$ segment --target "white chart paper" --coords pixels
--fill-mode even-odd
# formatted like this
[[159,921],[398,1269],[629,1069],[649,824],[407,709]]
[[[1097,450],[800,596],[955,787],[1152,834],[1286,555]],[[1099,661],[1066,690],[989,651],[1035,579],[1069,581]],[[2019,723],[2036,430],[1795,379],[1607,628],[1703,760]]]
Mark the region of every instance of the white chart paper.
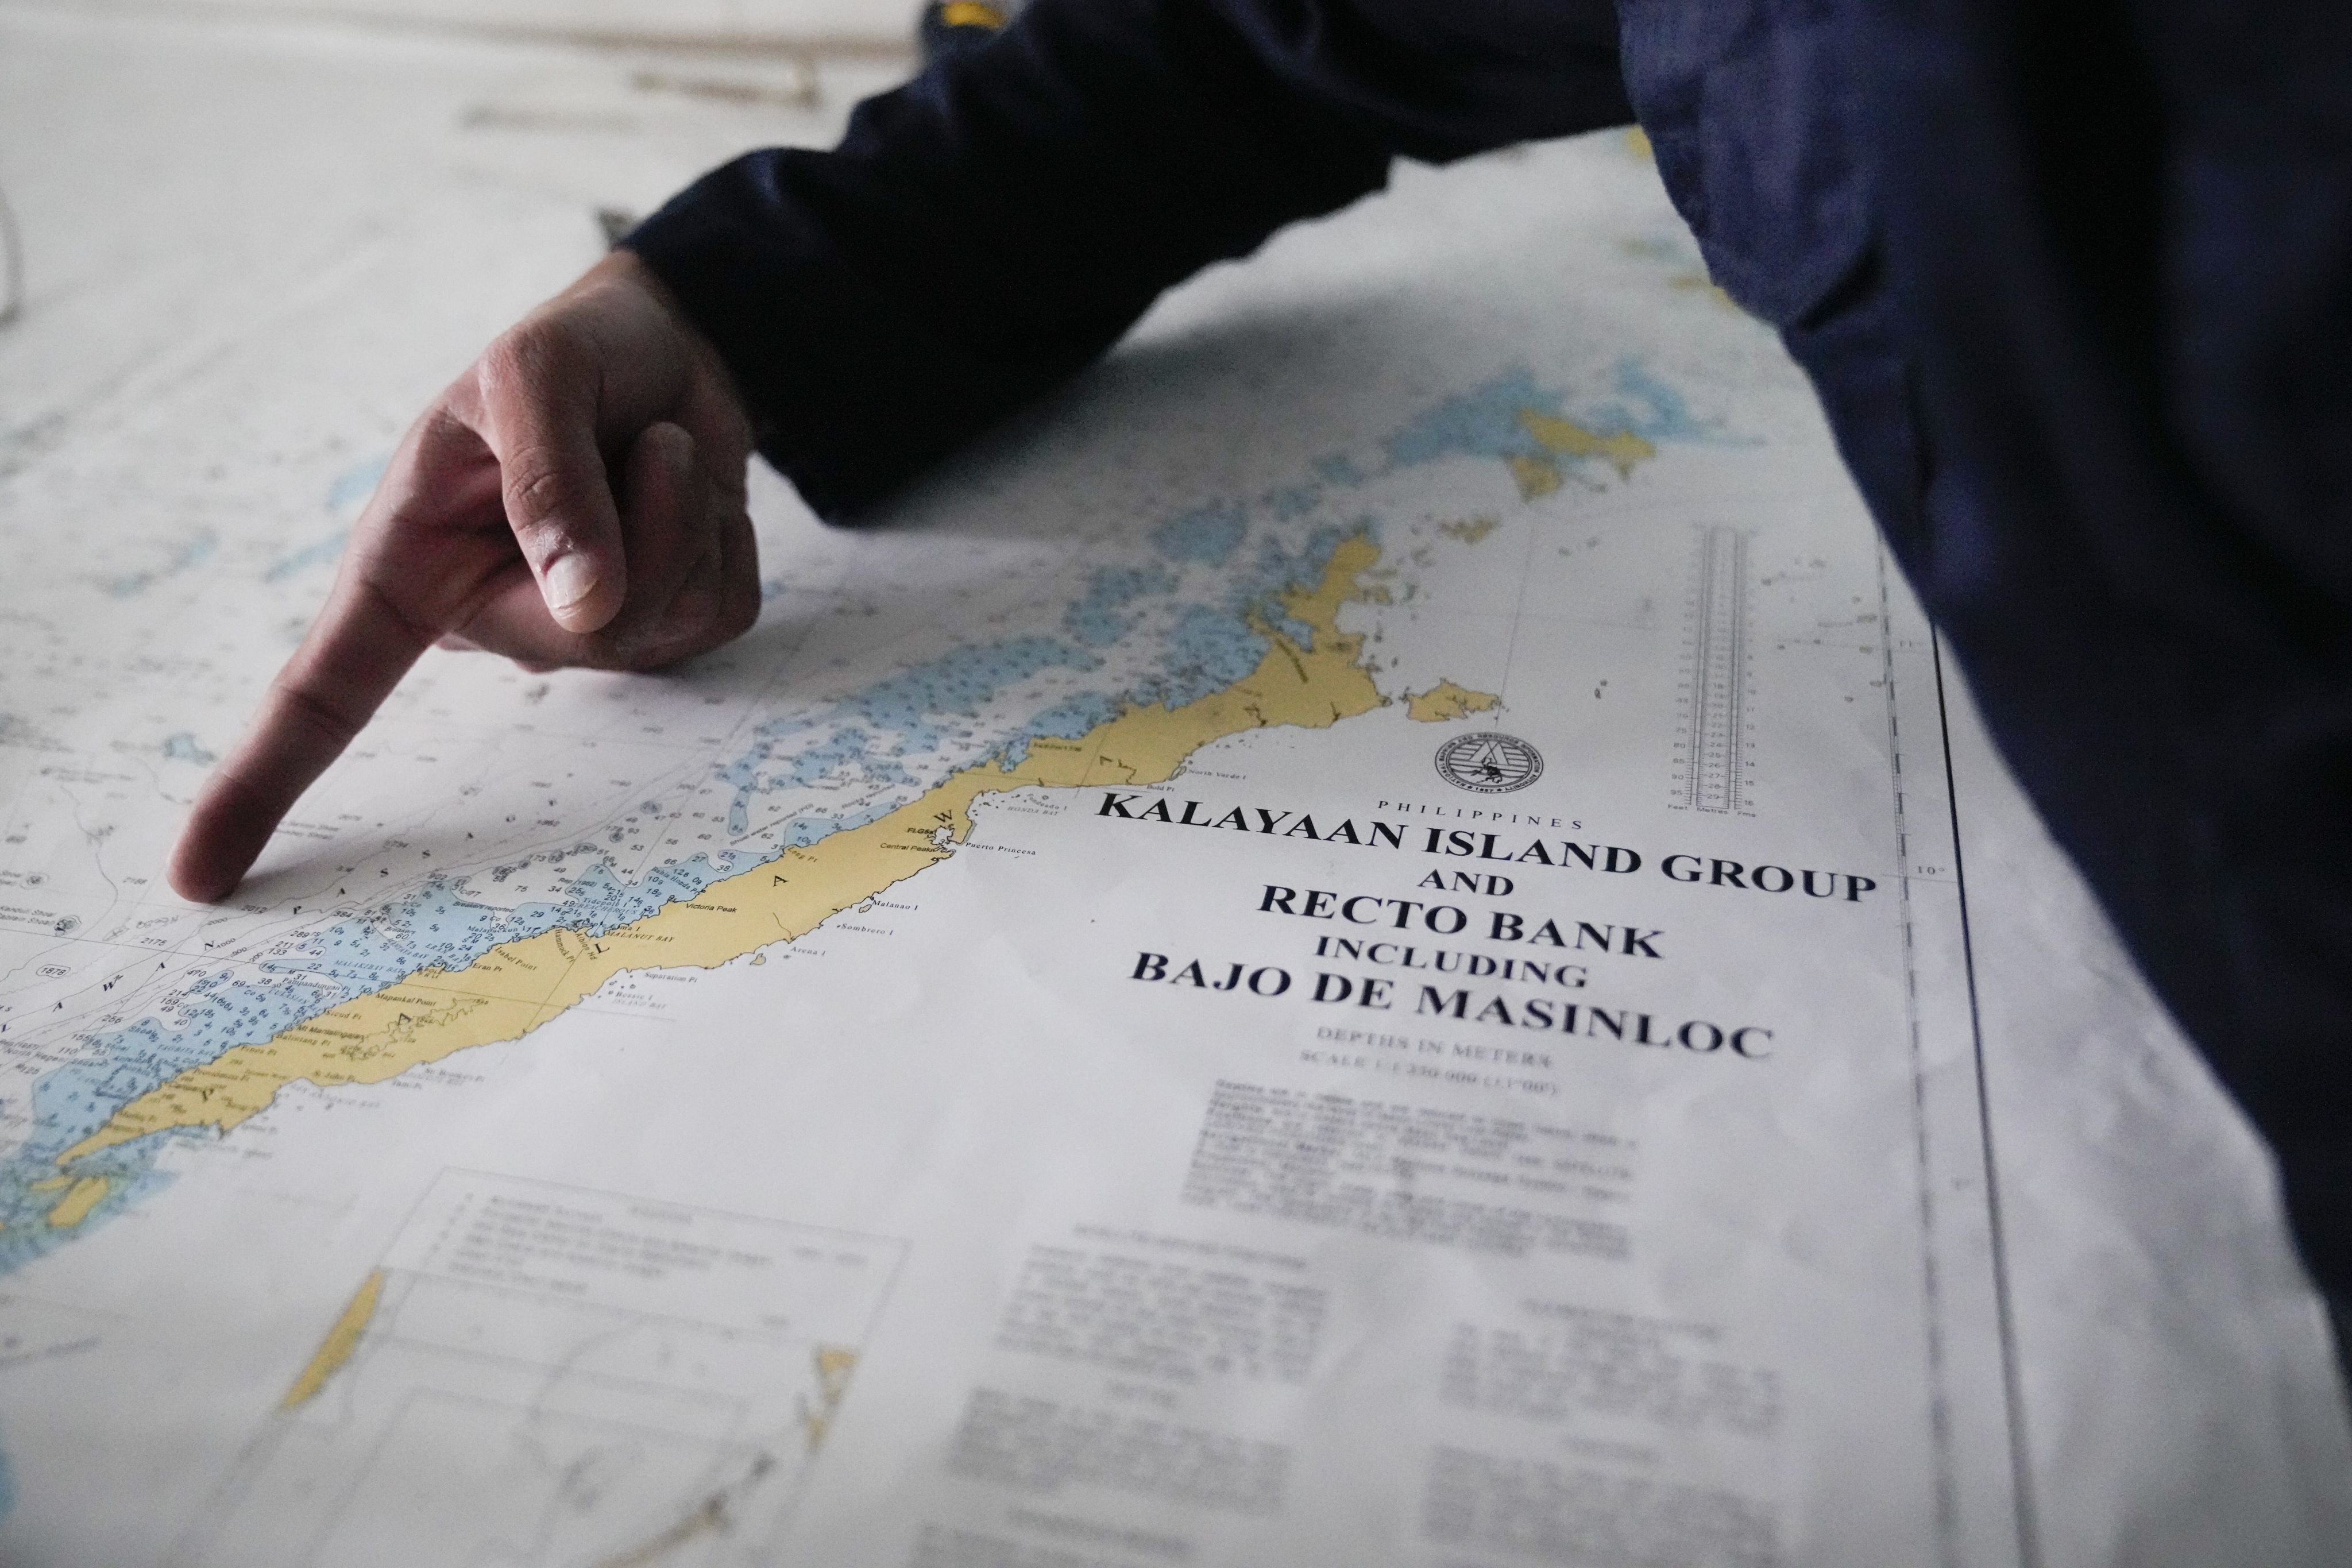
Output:
[[[181,43],[295,103],[338,94],[391,145],[416,114],[402,185],[271,231],[264,271],[222,325],[0,344],[55,368],[47,393],[11,389],[0,500],[19,579],[0,625],[7,858],[0,873],[0,1556],[12,1563],[1137,1568],[1159,1564],[2008,1565],[2128,1559],[2132,1524],[2185,1506],[2115,1427],[2082,1445],[2099,1500],[2060,1497],[2032,1420],[2092,1386],[2022,1336],[2001,1161],[2073,1188],[2094,1158],[2029,1129],[2009,1146],[1985,1021],[2083,1012],[2075,982],[1977,962],[2081,900],[1990,763],[1951,664],[1873,533],[1802,379],[1768,333],[1709,288],[1639,145],[1613,134],[1432,172],[1173,296],[1106,365],[925,482],[872,531],[824,531],[771,479],[757,490],[767,609],[743,642],[664,678],[526,674],[477,655],[431,654],[222,909],[183,905],[156,872],[182,807],[310,614],[400,420],[490,329],[593,254],[593,206],[644,199],[725,144],[786,135],[562,59],[190,30]],[[2263,1213],[2245,1289],[2296,1348],[2264,1460],[2269,1562],[2321,1561],[2342,1442],[2315,1322]],[[2119,1017],[2186,1060],[2126,978]],[[1979,832],[2004,856],[1989,909],[1967,858]],[[70,62],[83,33],[20,20],[24,37]],[[2121,963],[2080,912],[2076,964]]]

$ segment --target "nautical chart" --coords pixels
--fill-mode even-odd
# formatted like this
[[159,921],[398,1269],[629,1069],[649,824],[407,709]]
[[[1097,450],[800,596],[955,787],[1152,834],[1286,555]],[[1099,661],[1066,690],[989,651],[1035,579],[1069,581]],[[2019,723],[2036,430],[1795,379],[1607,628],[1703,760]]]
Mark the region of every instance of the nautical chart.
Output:
[[[998,1565],[2036,1563],[2032,1436],[2000,1217],[1955,756],[1982,755],[1937,642],[1874,540],[1798,372],[1705,280],[1639,143],[1613,135],[1399,176],[1393,192],[1180,291],[1103,367],[929,479],[870,531],[824,531],[768,475],[755,489],[767,606],[741,643],[663,678],[539,673],[436,652],[303,805],[231,905],[184,906],[155,870],[187,799],[315,605],[401,420],[505,318],[593,255],[596,207],[638,205],[732,145],[830,123],[750,124],[745,102],[560,53],[55,19],[6,22],[62,80],[99,67],[163,95],[197,59],[229,109],[208,157],[310,193],[308,209],[259,208],[248,289],[142,263],[150,305],[0,344],[60,367],[42,392],[10,391],[0,491],[18,583],[0,617],[0,1507],[10,1563]],[[384,167],[307,175],[286,124],[331,102]]]

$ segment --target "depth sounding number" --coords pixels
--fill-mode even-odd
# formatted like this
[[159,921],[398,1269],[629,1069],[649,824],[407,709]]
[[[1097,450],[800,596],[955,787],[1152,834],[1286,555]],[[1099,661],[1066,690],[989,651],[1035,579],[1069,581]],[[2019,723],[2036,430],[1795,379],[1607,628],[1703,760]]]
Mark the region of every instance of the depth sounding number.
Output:
[[1438,747],[1433,763],[1440,776],[1458,788],[1483,794],[1510,793],[1533,784],[1543,773],[1543,761],[1538,752],[1530,744],[1516,737],[1496,732],[1481,732],[1453,737]]

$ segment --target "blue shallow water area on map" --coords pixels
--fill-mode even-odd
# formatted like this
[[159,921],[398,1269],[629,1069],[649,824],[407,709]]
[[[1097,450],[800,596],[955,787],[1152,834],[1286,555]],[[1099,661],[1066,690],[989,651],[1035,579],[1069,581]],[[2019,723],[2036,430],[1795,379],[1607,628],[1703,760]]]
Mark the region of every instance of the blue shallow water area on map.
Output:
[[1290,521],[1309,514],[1319,505],[1326,492],[1324,486],[1309,483],[1278,487],[1269,490],[1259,499],[1269,513],[1278,520]]
[[[1058,637],[1027,635],[992,644],[960,648],[896,672],[829,707],[821,719],[797,713],[771,721],[756,729],[751,748],[716,771],[736,792],[727,816],[730,833],[749,832],[754,795],[809,787],[853,774],[859,784],[885,790],[919,782],[905,762],[934,752],[950,737],[969,739],[983,708],[1006,688],[1052,668],[1086,672],[1101,667],[1101,658]],[[790,745],[800,737],[823,733],[828,737],[812,745]]]
[[[1370,466],[1345,454],[1318,458],[1292,479],[1245,500],[1223,500],[1173,512],[1148,533],[1154,560],[1097,568],[1045,631],[957,647],[890,672],[848,696],[767,721],[740,754],[712,770],[734,797],[727,817],[732,834],[748,835],[757,797],[817,788],[837,792],[760,831],[761,845],[803,847],[877,818],[961,764],[941,759],[994,755],[1013,765],[1037,738],[1075,739],[1131,704],[1182,705],[1243,679],[1266,657],[1275,631],[1307,645],[1313,632],[1281,609],[1283,593],[1318,583],[1339,542],[1359,531],[1381,534],[1373,515],[1348,515],[1349,498],[1396,470],[1459,456],[1498,458],[1539,451],[1518,417],[1522,408],[1572,418],[1602,434],[1626,430],[1650,440],[1719,445],[1735,441],[1635,360],[1619,363],[1604,386],[1575,398],[1515,368],[1434,404],[1367,450]],[[139,1138],[76,1164],[73,1175],[107,1175],[109,1194],[79,1226],[53,1230],[45,1218],[58,1198],[57,1158],[131,1100],[174,1076],[432,964],[460,970],[491,947],[562,926],[601,932],[686,898],[773,853],[769,848],[703,853],[625,875],[611,857],[629,830],[615,823],[616,840],[553,849],[473,874],[498,884],[527,871],[558,880],[560,895],[500,908],[468,897],[459,878],[437,878],[381,905],[273,946],[252,966],[189,981],[171,1012],[82,1040],[34,1090],[32,1139],[0,1164],[0,1275],[137,1203],[166,1180],[154,1162],[180,1132]],[[982,723],[1022,682],[1055,669],[1094,681],[1075,692],[1066,679],[1032,712]],[[357,469],[332,505],[348,507],[362,493]]]
[[1178,514],[1153,528],[1148,537],[1154,547],[1170,560],[1213,565],[1223,564],[1244,538],[1247,526],[1246,513],[1230,501],[1216,501]]
[[1267,638],[1228,611],[1195,605],[1185,609],[1169,638],[1171,663],[1159,700],[1173,707],[1242,679],[1255,668],[1271,645]]
[[894,757],[876,755],[875,738],[865,726],[850,724],[834,731],[818,742],[786,752],[782,766],[763,773],[761,766],[783,746],[781,739],[768,741],[719,770],[719,777],[735,786],[737,792],[729,807],[728,829],[739,837],[751,832],[751,803],[753,795],[823,786],[859,784],[871,789],[890,789],[913,784],[913,775]]
[[1681,442],[1697,445],[1754,445],[1752,438],[1734,437],[1718,421],[1699,419],[1693,414],[1684,395],[1649,371],[1638,359],[1627,358],[1614,365],[1613,379],[1616,393],[1632,403],[1606,400],[1589,410],[1583,422],[1604,433],[1612,428],[1626,429],[1654,443]]
[[1563,414],[1563,395],[1538,385],[1525,369],[1514,368],[1479,385],[1434,405],[1381,444],[1389,463],[1399,468],[1416,466],[1452,455],[1497,458],[1541,455],[1544,450],[1518,420],[1522,408],[1558,417]]
[[953,721],[978,721],[982,708],[1006,687],[1053,667],[1083,671],[1099,668],[1100,658],[1057,637],[1024,635],[998,643],[960,649],[888,677],[838,705],[899,738],[887,755],[903,756],[935,752],[953,729],[969,733]]
[[339,561],[349,542],[351,530],[343,529],[335,531],[271,563],[261,574],[265,582],[277,583],[316,566],[330,565]]
[[134,597],[158,584],[192,570],[211,559],[217,552],[218,537],[207,529],[173,548],[163,563],[152,569],[124,574],[101,580],[100,585],[110,596],[120,599]]
[[331,511],[354,510],[369,499],[388,468],[392,454],[387,452],[364,460],[341,472],[330,482],[325,494],[325,504]]
[[1476,386],[1438,403],[1380,444],[1391,466],[1405,468],[1453,455],[1496,458],[1541,457],[1574,466],[1595,459],[1549,452],[1521,424],[1520,411],[1570,419],[1601,436],[1629,433],[1654,443],[1721,444],[1728,439],[1718,423],[1696,419],[1684,396],[1648,370],[1638,359],[1625,358],[1612,367],[1611,393],[1590,404],[1572,405],[1565,393],[1540,385],[1526,369],[1516,366]]
[[1017,767],[1026,757],[1031,742],[1041,738],[1075,740],[1117,715],[1124,704],[1108,694],[1087,693],[1057,702],[1032,718],[1007,749],[1002,764],[1008,770]]
[[[386,453],[362,462],[339,473],[327,488],[324,500],[328,511],[344,515],[353,514],[369,500],[388,468],[391,454]],[[264,570],[263,580],[275,583],[315,566],[336,563],[349,542],[351,530],[346,527],[332,531],[312,543],[282,557]]]
[[1303,647],[1313,649],[1313,630],[1281,608],[1280,596],[1286,591],[1311,587],[1318,582],[1339,542],[1354,533],[1364,533],[1377,541],[1381,531],[1377,519],[1363,515],[1348,526],[1327,525],[1314,531],[1302,544],[1293,545],[1271,534],[1261,542],[1254,571],[1228,599],[1232,614],[1245,623],[1255,615]]
[[1066,610],[1063,625],[1071,637],[1091,648],[1113,645],[1133,628],[1133,618],[1118,612],[1141,597],[1169,593],[1178,585],[1179,578],[1163,568],[1147,567],[1104,567],[1096,572],[1086,593]]
[[853,815],[832,816],[812,813],[793,818],[782,837],[782,842],[788,847],[804,847],[834,834],[861,826],[885,815],[890,807],[878,805],[869,810]]

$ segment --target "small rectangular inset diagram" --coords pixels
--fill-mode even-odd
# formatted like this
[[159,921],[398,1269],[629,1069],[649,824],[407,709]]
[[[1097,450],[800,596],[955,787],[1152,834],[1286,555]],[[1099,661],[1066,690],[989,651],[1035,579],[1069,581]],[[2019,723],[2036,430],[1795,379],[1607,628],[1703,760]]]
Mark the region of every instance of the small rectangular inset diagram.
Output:
[[781,1532],[839,1406],[906,1248],[902,1241],[559,1183],[454,1169],[444,1173],[322,1336],[194,1532],[186,1560],[207,1568],[393,1568],[397,1564],[498,1563],[517,1568],[706,1563],[758,1551]]

